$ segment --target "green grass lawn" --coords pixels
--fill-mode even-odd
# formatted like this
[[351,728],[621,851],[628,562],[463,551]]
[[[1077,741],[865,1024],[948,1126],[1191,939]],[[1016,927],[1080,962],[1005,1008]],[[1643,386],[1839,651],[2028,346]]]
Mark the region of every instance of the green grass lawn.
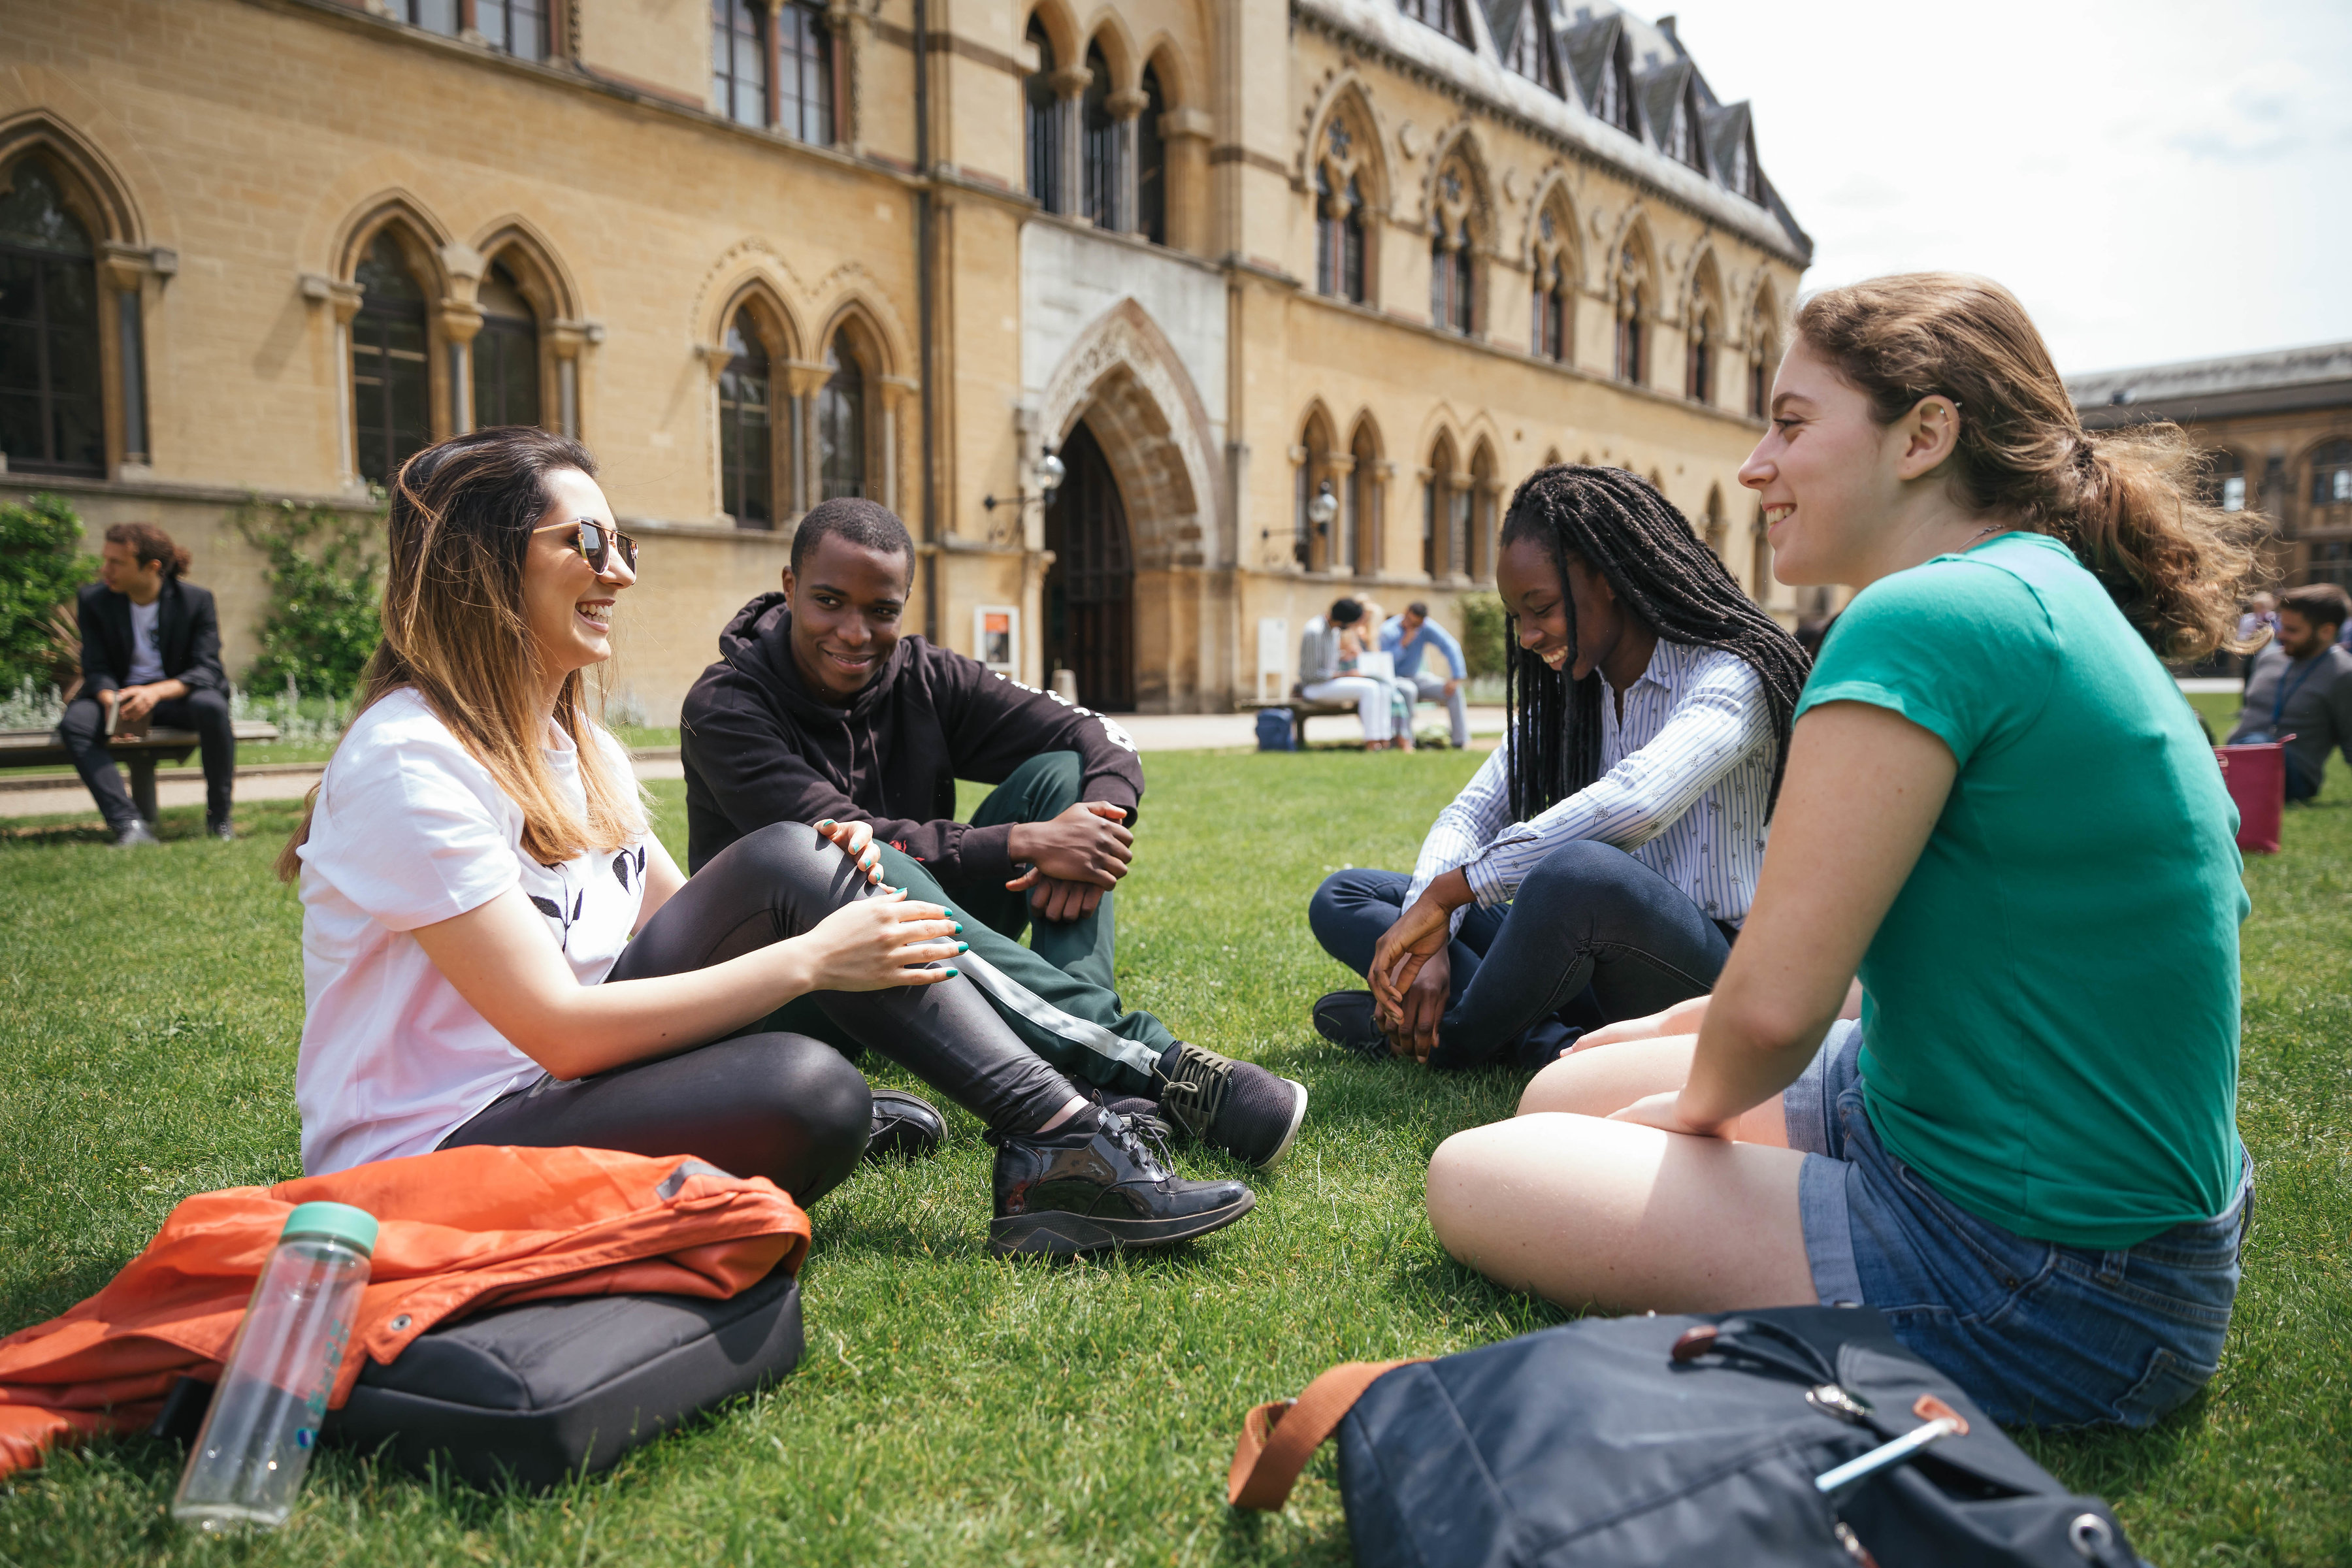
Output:
[[[1421,1210],[1426,1157],[1447,1132],[1508,1113],[1518,1085],[1499,1075],[1446,1078],[1341,1059],[1312,1036],[1307,1007],[1345,974],[1314,948],[1302,910],[1318,879],[1344,864],[1408,866],[1423,826],[1476,759],[1323,751],[1297,755],[1155,754],[1137,871],[1120,893],[1122,985],[1187,1035],[1307,1080],[1316,1096],[1300,1144],[1243,1225],[1178,1252],[1061,1267],[983,1255],[990,1152],[960,1113],[945,1153],[919,1166],[866,1170],[820,1206],[806,1285],[808,1358],[778,1387],[636,1453],[604,1479],[544,1498],[421,1483],[340,1451],[324,1455],[285,1531],[226,1551],[183,1536],[165,1515],[179,1455],[143,1439],[100,1443],[0,1492],[0,1563],[1344,1563],[1349,1546],[1328,1449],[1283,1517],[1236,1518],[1223,1504],[1223,1479],[1239,1415],[1340,1360],[1448,1352],[1560,1320],[1554,1309],[1496,1290],[1444,1257]],[[11,824],[0,843],[0,1330],[44,1320],[100,1288],[189,1193],[299,1173],[292,1075],[301,1014],[298,906],[267,868],[293,817],[290,805],[240,808],[241,843],[202,840],[194,810],[167,814],[162,849],[117,855],[90,829]],[[2152,1434],[2027,1440],[2068,1483],[2112,1500],[2145,1553],[2162,1564],[2352,1562],[2352,783],[2338,763],[2321,803],[2289,814],[2286,853],[2252,864],[2242,1128],[2260,1166],[2261,1201],[2229,1352],[2213,1387]],[[681,843],[679,785],[656,785],[671,844]]]

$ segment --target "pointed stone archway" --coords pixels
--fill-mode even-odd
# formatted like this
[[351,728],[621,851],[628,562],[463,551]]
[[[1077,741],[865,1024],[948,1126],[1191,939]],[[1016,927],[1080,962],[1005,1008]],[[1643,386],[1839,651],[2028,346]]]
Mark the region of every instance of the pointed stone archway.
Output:
[[1193,711],[1224,695],[1231,684],[1222,626],[1230,614],[1230,585],[1220,577],[1229,566],[1216,523],[1217,499],[1222,492],[1206,411],[1192,381],[1167,338],[1137,301],[1126,298],[1081,332],[1047,384],[1036,426],[1044,445],[1059,449],[1082,423],[1109,472],[1124,518],[1132,573],[1131,696],[1138,711]]

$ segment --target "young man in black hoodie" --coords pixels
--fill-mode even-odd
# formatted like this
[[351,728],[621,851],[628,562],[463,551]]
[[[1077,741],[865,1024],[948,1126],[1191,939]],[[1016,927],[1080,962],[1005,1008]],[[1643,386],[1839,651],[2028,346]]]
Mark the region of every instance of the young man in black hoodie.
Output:
[[[1129,1112],[1148,1108],[1251,1165],[1268,1166],[1288,1150],[1307,1106],[1304,1086],[1180,1040],[1154,1016],[1123,1008],[1114,988],[1112,890],[1129,867],[1144,779],[1132,741],[1117,723],[899,630],[915,561],[912,542],[898,517],[871,500],[825,500],[800,521],[782,591],[755,597],[720,634],[720,654],[687,697],[681,721],[691,870],[741,837],[776,822],[808,822],[914,897],[945,904],[967,922],[971,952],[959,962],[1006,1022],[1040,1057]],[[816,1007],[796,1003],[783,1026],[844,1046]],[[997,784],[968,823],[955,820],[957,779]]]

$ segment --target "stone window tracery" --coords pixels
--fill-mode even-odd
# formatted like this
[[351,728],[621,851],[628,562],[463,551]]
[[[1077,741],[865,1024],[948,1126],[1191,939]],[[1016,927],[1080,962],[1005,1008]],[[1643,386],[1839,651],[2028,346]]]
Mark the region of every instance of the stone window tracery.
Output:
[[1334,116],[1325,134],[1326,155],[1316,163],[1312,184],[1317,222],[1316,286],[1318,293],[1362,304],[1367,300],[1365,201],[1354,155],[1355,139],[1344,121]]
[[1620,380],[1639,385],[1647,380],[1647,321],[1649,307],[1645,287],[1646,269],[1641,249],[1630,240],[1622,247],[1618,259],[1616,288],[1616,322],[1614,373]]
[[1571,331],[1573,258],[1567,241],[1573,226],[1549,205],[1538,214],[1532,269],[1530,352],[1541,358],[1566,363],[1572,352]]
[[1431,244],[1431,312],[1433,324],[1443,330],[1471,336],[1475,327],[1476,257],[1471,221],[1471,185],[1458,160],[1440,170],[1433,195],[1433,229]]
[[402,463],[433,440],[427,296],[414,276],[398,241],[388,226],[377,233],[356,269],[353,280],[363,292],[351,326],[351,363],[356,469],[359,478],[379,484],[387,482]]
[[773,530],[780,510],[776,500],[772,365],[770,351],[750,310],[738,309],[724,343],[728,358],[718,383],[720,443],[721,507],[740,529]]
[[818,459],[823,499],[867,496],[867,375],[856,351],[837,333],[824,361],[830,374],[818,395],[817,416]]

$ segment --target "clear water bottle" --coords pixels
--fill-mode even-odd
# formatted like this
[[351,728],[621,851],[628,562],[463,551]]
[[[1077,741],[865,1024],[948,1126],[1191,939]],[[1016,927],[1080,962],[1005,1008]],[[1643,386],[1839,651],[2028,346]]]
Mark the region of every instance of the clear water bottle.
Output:
[[278,1526],[288,1517],[316,1447],[331,1390],[347,1352],[378,1231],[377,1219],[353,1205],[316,1201],[294,1208],[257,1283],[173,1501],[174,1517],[207,1531]]

